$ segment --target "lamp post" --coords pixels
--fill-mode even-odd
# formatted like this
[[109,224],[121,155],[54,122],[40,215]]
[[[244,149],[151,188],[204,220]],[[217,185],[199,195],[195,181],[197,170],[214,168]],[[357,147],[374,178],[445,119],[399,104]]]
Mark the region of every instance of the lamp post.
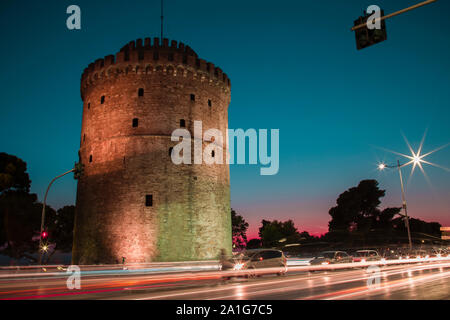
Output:
[[46,252],[48,248],[48,245],[42,246],[42,235],[44,230],[45,216],[46,201],[49,190],[54,181],[72,172],[74,172],[74,179],[79,180],[84,173],[84,166],[85,165],[80,162],[77,163],[76,162],[74,168],[60,175],[59,175],[52,179],[47,188],[44,198],[41,219],[40,235],[39,248],[39,260],[38,265],[41,265],[42,261],[42,252]]
[[383,163],[381,163],[377,168],[381,171],[387,168],[397,168],[399,173],[400,182],[402,195],[402,208],[404,211],[405,223],[407,231],[410,251],[411,249],[412,251],[412,241],[410,229],[409,218],[407,211],[407,205],[404,188],[403,178],[401,168],[407,164],[401,165],[399,160],[397,160],[397,165],[390,166]]
[[43,249],[42,242],[42,235],[44,230],[45,216],[46,201],[49,190],[54,181],[76,170],[76,168],[74,168],[52,179],[47,188],[44,198],[42,210],[41,221],[40,233],[39,250],[39,261],[38,265],[41,265],[42,261],[42,252],[46,251],[47,250]]

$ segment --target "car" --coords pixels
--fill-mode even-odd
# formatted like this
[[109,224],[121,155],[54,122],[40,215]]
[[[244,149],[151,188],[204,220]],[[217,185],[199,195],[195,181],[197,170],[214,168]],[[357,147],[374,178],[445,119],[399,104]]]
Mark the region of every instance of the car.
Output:
[[353,255],[353,262],[359,262],[376,261],[380,261],[382,258],[376,250],[357,250]]
[[352,257],[347,254],[346,252],[342,251],[325,251],[320,253],[312,260],[310,262],[311,265],[324,265],[342,263],[352,263]]
[[238,254],[232,258],[221,262],[221,270],[232,270],[236,271],[245,270],[252,270],[266,268],[274,268],[275,273],[278,275],[282,275],[286,274],[287,270],[287,260],[285,256],[282,251],[274,249],[253,249],[251,250],[246,250]]

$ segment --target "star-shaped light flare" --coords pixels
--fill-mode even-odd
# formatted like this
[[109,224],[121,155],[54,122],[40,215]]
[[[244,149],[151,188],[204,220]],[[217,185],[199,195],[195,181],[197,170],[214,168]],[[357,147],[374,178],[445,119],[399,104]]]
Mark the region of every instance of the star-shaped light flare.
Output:
[[[424,170],[423,165],[424,164],[430,165],[444,170],[450,173],[450,169],[428,161],[425,158],[436,152],[445,148],[450,145],[450,143],[437,148],[429,152],[423,154],[423,147],[426,137],[427,131],[425,131],[420,144],[418,150],[415,152],[406,137],[402,134],[405,141],[412,155],[408,155],[397,152],[383,148],[380,148],[386,151],[403,157],[409,160],[406,163],[401,165],[401,167],[405,167],[411,165],[412,167],[410,174],[410,179],[413,174],[417,166],[421,170],[428,182],[430,181]],[[381,163],[377,166],[379,170],[383,170],[388,167],[385,163]]]

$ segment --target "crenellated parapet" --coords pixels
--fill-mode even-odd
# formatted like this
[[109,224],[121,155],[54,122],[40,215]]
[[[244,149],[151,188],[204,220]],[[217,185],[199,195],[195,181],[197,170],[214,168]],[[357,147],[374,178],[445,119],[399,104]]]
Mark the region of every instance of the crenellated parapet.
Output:
[[166,38],[161,42],[159,38],[154,38],[152,43],[151,38],[146,38],[133,41],[122,47],[116,55],[109,55],[90,64],[84,71],[81,78],[81,96],[84,101],[85,90],[92,84],[98,80],[132,73],[137,74],[151,74],[157,72],[161,72],[169,75],[183,77],[189,77],[195,80],[206,82],[214,86],[220,86],[226,93],[230,92],[231,83],[227,75],[219,68],[214,66],[214,64],[199,58],[195,51],[188,46],[180,42],[174,41],[170,41]]

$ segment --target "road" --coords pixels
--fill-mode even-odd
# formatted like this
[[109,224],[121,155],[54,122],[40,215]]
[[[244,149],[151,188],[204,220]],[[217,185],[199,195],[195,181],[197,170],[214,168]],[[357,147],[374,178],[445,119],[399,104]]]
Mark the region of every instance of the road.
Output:
[[[260,299],[264,300],[329,299],[450,299],[450,261],[439,261],[399,265],[382,266],[380,272],[369,274],[366,268],[360,268],[307,272],[301,267],[290,267],[285,276],[267,274],[249,279],[240,277],[225,281],[222,278],[223,272],[217,271],[193,272],[184,272],[157,274],[142,273],[132,274],[123,273],[81,276],[81,290],[69,290],[66,285],[67,277],[63,272],[58,276],[51,275],[38,277],[21,276],[0,279],[0,299],[122,299],[145,300],[160,299],[205,300]],[[372,285],[368,287],[368,279],[372,279]],[[380,281],[378,285],[375,276],[379,276]]]

